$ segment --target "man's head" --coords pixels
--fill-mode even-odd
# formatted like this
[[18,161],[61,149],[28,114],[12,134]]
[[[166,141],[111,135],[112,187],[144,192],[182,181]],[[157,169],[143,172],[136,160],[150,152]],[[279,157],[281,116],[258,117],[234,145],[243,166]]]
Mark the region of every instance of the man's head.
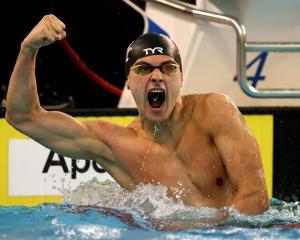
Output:
[[154,33],[148,33],[139,37],[129,45],[126,55],[125,71],[128,79],[126,82],[127,87],[130,89],[135,101],[140,114],[145,119],[155,122],[159,122],[166,121],[172,112],[178,98],[182,86],[181,59],[178,49],[175,43],[166,36]]
[[125,66],[125,72],[127,77],[130,71],[130,67],[140,58],[153,55],[166,55],[172,57],[176,63],[180,66],[182,72],[182,66],[181,59],[178,48],[174,42],[170,38],[165,35],[156,33],[147,33],[140,36],[129,45],[127,49],[126,55]]

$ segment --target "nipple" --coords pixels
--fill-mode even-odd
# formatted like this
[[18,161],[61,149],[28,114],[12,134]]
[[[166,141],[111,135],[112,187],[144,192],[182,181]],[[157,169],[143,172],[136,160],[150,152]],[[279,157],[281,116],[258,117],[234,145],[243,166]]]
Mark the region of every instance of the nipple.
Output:
[[215,182],[217,186],[222,186],[224,181],[223,180],[220,176],[219,178],[217,178]]

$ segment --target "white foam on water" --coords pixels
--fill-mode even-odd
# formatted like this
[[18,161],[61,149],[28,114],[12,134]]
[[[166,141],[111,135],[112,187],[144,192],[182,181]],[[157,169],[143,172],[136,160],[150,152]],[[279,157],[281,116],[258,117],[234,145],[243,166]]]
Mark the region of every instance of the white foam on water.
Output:
[[74,203],[80,205],[91,205],[101,207],[110,208],[118,210],[130,210],[141,215],[145,219],[149,218],[149,219],[175,223],[175,222],[181,226],[188,224],[189,226],[194,225],[200,226],[213,223],[220,214],[221,210],[203,207],[204,208],[185,206],[181,200],[171,198],[167,196],[167,188],[161,185],[143,184],[138,185],[134,191],[128,191],[122,188],[115,182],[108,180],[100,183],[95,177],[89,181],[81,184],[74,190],[61,189],[62,194],[65,202]]
[[[300,206],[299,202],[293,203],[287,203],[281,202],[280,208],[272,207],[264,213],[254,216],[249,216],[239,213],[235,208],[228,208],[218,209],[203,207],[193,207],[184,205],[180,199],[174,199],[167,196],[167,188],[161,185],[143,184],[138,185],[135,190],[129,191],[119,186],[116,182],[109,180],[101,182],[94,178],[89,181],[80,184],[75,190],[61,189],[64,201],[68,203],[74,203],[78,205],[104,207],[127,212],[136,213],[144,219],[159,221],[159,223],[165,223],[171,225],[192,228],[198,228],[222,224],[231,224],[241,226],[269,226],[275,223],[296,222],[300,222]],[[226,211],[226,217],[223,216]]]

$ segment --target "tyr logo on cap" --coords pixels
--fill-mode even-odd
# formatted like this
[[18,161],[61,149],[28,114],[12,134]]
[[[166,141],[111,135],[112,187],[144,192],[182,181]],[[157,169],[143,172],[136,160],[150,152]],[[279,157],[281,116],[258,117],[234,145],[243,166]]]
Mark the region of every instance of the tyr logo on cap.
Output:
[[149,55],[149,51],[150,53],[150,54],[154,55],[156,52],[160,52],[158,53],[163,54],[163,48],[161,47],[156,47],[152,48],[147,48],[142,50],[144,51],[146,55]]

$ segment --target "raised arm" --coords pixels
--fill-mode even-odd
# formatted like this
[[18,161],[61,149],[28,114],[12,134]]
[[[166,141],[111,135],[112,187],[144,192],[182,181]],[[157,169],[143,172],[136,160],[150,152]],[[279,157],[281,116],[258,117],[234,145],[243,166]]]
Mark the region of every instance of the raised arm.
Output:
[[231,204],[242,213],[249,214],[258,214],[263,212],[268,209],[269,203],[263,167],[259,147],[254,136],[252,134],[246,125],[244,118],[237,108],[228,97],[220,94],[213,94],[208,97],[207,103],[210,115],[214,122],[211,126],[212,135],[227,171],[228,176],[233,185],[235,192],[235,194]]
[[9,123],[18,130],[42,144],[63,155],[79,159],[94,159],[100,156],[108,159],[112,159],[112,155],[109,149],[95,132],[99,131],[101,124],[97,123],[88,123],[84,124],[75,120],[74,118],[61,112],[51,111],[47,111],[41,107],[38,96],[36,83],[35,70],[37,53],[40,48],[51,44],[66,37],[65,26],[55,15],[46,15],[41,20],[31,31],[21,44],[20,51],[11,76],[8,89],[6,112],[6,118]]

